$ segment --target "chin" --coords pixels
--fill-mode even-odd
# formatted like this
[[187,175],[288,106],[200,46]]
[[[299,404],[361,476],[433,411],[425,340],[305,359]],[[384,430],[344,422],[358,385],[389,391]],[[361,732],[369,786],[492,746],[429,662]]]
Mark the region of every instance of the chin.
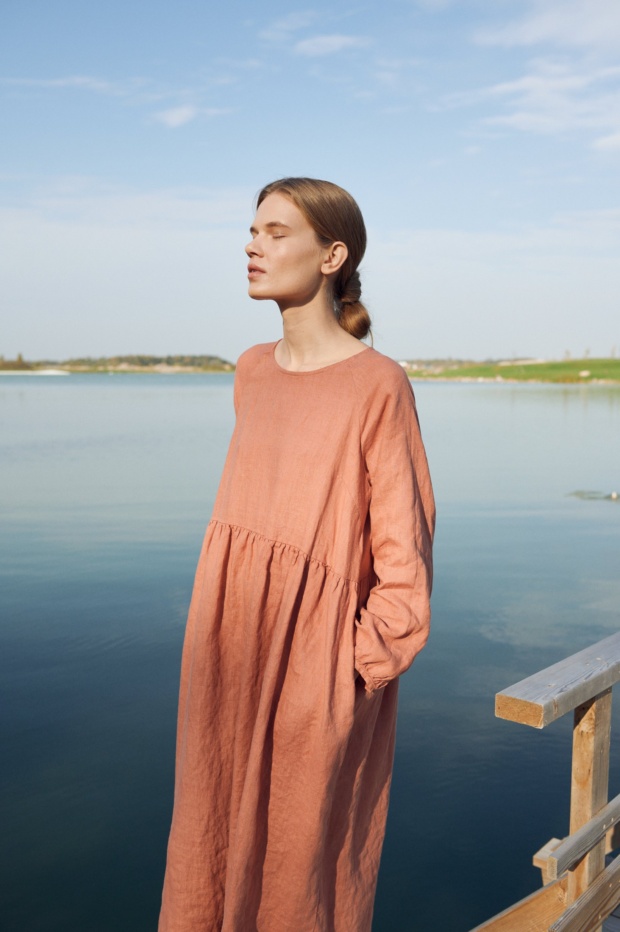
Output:
[[248,290],[248,294],[252,299],[257,300],[269,300],[273,299],[273,295],[269,293],[252,283],[249,284]]

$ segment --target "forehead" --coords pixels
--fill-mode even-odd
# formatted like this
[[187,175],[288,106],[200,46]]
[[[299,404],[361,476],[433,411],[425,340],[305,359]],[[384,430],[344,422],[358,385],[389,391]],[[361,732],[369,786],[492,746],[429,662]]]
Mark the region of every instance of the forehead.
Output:
[[257,209],[255,217],[255,224],[266,225],[283,224],[294,229],[298,229],[310,226],[304,215],[288,196],[274,192],[266,197]]

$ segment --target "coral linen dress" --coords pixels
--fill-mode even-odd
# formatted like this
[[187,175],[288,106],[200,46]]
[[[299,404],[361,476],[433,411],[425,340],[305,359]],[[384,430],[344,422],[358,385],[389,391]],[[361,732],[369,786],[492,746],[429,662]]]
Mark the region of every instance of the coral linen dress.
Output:
[[386,818],[394,748],[398,677],[411,663],[428,638],[434,501],[411,386],[401,366],[370,348],[348,359],[315,371],[290,372],[276,364],[273,343],[250,348],[239,360],[235,380],[236,426],[198,566],[183,652],[178,724],[175,799],[159,930],[167,932],[369,932]]

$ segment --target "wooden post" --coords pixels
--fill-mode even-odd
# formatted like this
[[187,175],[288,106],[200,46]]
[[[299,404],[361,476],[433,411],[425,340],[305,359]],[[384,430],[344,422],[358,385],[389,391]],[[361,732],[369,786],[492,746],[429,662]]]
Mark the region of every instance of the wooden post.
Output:
[[[604,807],[608,799],[609,756],[611,717],[611,687],[576,708],[574,714],[570,825],[571,834],[579,829]],[[592,882],[604,869],[605,843],[602,839],[569,874],[567,901],[571,903],[584,892]]]

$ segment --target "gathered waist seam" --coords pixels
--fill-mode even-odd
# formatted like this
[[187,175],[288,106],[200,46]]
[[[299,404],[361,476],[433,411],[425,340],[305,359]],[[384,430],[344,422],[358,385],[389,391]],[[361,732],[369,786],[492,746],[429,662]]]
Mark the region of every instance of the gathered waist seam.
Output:
[[284,547],[293,551],[300,556],[306,561],[315,565],[322,567],[339,580],[348,583],[357,588],[373,576],[372,572],[361,578],[356,580],[338,573],[332,566],[310,555],[295,545],[288,542],[269,537],[253,529],[240,525],[222,521],[213,517],[207,525],[215,525],[232,530],[243,531],[267,543]]

